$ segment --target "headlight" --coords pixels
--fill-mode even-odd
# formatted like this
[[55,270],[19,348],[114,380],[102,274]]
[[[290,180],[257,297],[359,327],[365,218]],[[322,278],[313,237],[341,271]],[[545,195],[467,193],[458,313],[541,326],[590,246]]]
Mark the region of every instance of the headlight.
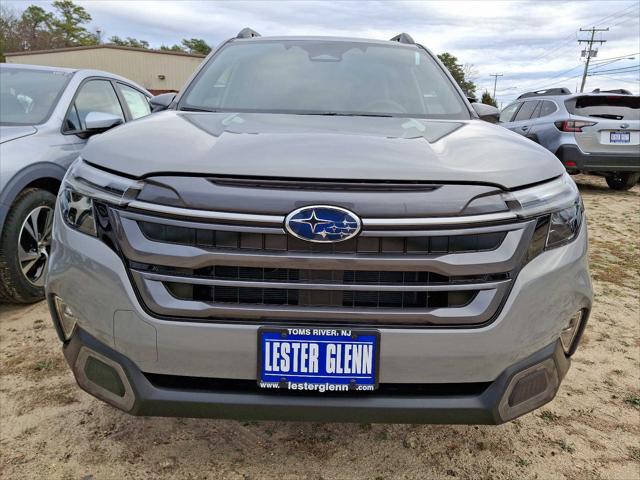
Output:
[[583,216],[583,205],[577,187],[568,174],[564,175],[550,182],[504,194],[503,198],[508,205],[521,218],[537,218],[536,227],[529,248],[527,259],[530,260],[544,251],[567,244],[575,239],[580,229]]
[[580,196],[576,185],[568,174],[564,173],[563,175],[549,182],[503,194],[503,199],[511,209],[520,217],[524,217],[529,218],[543,214],[559,211],[574,206],[580,202]]
[[93,202],[92,198],[77,192],[65,185],[60,194],[60,207],[62,215],[66,223],[71,227],[89,235],[96,236],[97,233],[93,208]]
[[549,227],[546,243],[546,248],[551,248],[559,246],[572,241],[577,235],[581,224],[582,216],[582,204],[579,203],[573,206],[551,214],[550,218]]
[[65,176],[59,196],[59,204],[61,212],[66,224],[75,229],[89,235],[97,236],[96,219],[94,210],[96,201],[122,206],[134,199],[142,187],[142,182],[121,177],[98,169],[89,165],[80,158],[73,163]]

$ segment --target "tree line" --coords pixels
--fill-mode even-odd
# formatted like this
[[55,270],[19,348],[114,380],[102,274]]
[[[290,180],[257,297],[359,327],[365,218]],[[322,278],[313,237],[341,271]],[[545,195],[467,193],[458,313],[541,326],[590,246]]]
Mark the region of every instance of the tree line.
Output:
[[[87,46],[106,43],[137,48],[151,49],[149,42],[131,37],[123,39],[117,36],[112,36],[103,41],[102,34],[99,30],[89,31],[88,26],[92,19],[91,15],[84,7],[74,4],[72,0],[56,0],[51,5],[52,11],[46,10],[38,5],[29,5],[20,14],[6,5],[0,5],[0,61],[5,61],[4,53],[11,52],[42,50],[70,47]],[[159,50],[181,52],[207,55],[212,50],[205,40],[196,38],[185,39],[181,43],[168,46],[163,44]]]
[[[51,5],[53,11],[48,11],[38,5],[30,5],[20,14],[5,5],[0,5],[0,63],[5,61],[4,52],[12,52],[95,45],[105,43],[135,48],[152,49],[148,41],[131,37],[122,38],[118,36],[112,36],[103,41],[102,36],[103,32],[99,30],[90,31],[87,27],[93,18],[84,7],[74,4],[72,0],[56,0]],[[472,65],[459,63],[457,58],[450,53],[446,52],[437,56],[447,68],[465,94],[471,98],[476,98],[476,86],[472,79],[475,73]],[[211,51],[211,47],[205,40],[197,38],[184,38],[180,44],[168,45],[161,45],[159,49],[163,51],[182,52],[206,55]],[[481,101],[495,106],[495,101],[486,90],[482,96]]]

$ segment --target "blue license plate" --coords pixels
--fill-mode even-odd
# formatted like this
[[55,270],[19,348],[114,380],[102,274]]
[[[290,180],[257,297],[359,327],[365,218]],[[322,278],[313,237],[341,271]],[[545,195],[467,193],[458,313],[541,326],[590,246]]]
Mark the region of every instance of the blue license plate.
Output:
[[379,331],[308,327],[292,327],[290,328],[260,328],[258,335],[258,384],[261,388],[323,393],[357,391],[371,391],[378,388],[379,349]]
[[610,132],[610,143],[630,143],[630,132]]

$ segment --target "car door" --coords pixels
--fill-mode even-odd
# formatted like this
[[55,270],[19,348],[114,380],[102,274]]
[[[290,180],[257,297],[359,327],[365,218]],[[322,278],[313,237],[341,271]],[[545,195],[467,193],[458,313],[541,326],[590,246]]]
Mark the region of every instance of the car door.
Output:
[[558,111],[558,107],[555,102],[548,100],[540,100],[531,117],[529,123],[529,129],[525,135],[532,140],[543,145],[547,145],[546,139],[549,133],[553,137],[557,136],[557,129],[553,122],[553,114]]
[[531,118],[539,103],[538,99],[537,100],[524,101],[522,105],[518,110],[514,118],[510,123],[508,128],[513,131],[524,136],[527,136],[532,124]]

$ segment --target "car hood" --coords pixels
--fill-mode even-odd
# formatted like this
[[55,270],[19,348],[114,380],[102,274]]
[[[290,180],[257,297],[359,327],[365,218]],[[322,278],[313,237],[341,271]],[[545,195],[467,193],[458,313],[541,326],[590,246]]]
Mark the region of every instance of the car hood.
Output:
[[104,134],[92,138],[81,155],[90,163],[138,178],[166,174],[248,176],[315,179],[417,181],[492,184],[508,189],[541,181],[560,175],[565,170],[554,155],[538,145],[501,127],[478,120],[460,121],[414,119],[410,118],[317,116],[284,114],[208,113],[165,111],[116,128]]
[[3,143],[33,134],[37,132],[36,128],[32,126],[0,126],[0,144]]

